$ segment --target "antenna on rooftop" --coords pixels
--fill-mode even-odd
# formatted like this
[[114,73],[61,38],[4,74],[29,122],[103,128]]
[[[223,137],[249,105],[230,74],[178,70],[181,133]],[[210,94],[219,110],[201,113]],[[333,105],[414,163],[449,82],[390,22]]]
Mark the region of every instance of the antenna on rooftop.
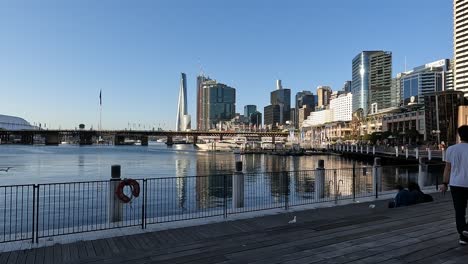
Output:
[[205,74],[201,63],[201,59],[199,57],[198,59],[198,64],[200,72],[199,71],[199,76],[205,76]]

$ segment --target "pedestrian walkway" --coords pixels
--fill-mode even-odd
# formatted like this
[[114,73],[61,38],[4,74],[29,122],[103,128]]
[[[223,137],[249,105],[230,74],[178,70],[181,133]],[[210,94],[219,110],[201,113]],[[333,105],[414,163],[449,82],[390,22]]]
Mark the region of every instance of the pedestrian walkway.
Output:
[[[383,264],[406,263],[465,263],[468,256],[468,247],[459,246],[455,228],[452,204],[449,194],[445,196],[435,195],[435,202],[394,209],[387,209],[385,201],[372,202],[376,208],[369,207],[369,203],[362,203],[240,220],[133,235],[95,240],[19,251],[0,253],[0,263],[84,263],[95,264],[130,263],[134,264],[145,263],[376,263]],[[287,223],[296,216],[296,223]]]

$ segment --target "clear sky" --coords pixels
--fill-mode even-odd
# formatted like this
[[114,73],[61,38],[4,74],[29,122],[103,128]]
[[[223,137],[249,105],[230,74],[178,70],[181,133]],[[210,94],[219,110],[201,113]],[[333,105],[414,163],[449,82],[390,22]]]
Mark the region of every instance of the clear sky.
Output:
[[393,75],[404,70],[405,56],[408,69],[435,60],[453,57],[452,36],[452,0],[305,0],[301,1],[241,0],[232,1],[206,0],[150,0],[146,1],[92,0],[2,0],[0,4],[0,114],[21,116],[32,122],[46,123],[50,127],[74,128],[80,123],[97,128],[99,117],[99,90],[103,92],[103,128],[126,128],[130,123],[174,129],[176,114],[180,72],[187,72],[189,113],[195,126],[196,104],[196,78],[201,66],[206,74],[220,82],[233,86],[237,89],[237,111],[242,113],[244,104],[256,104],[263,113],[263,107],[269,104],[269,94],[275,87],[275,80],[281,78],[284,86],[292,90],[292,95],[301,90],[315,90],[318,85],[329,85],[335,90],[341,89],[344,82],[351,78],[351,60],[362,50],[387,50],[393,52]]

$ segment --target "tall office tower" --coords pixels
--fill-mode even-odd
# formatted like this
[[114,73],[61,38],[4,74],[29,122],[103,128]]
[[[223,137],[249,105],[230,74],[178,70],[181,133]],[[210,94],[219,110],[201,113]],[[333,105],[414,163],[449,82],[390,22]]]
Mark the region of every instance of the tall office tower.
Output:
[[392,53],[385,51],[363,51],[354,58],[352,62],[352,76],[351,91],[353,95],[353,112],[362,109],[363,115],[366,116],[369,114],[375,113],[380,109],[391,107],[391,87],[392,65]]
[[351,86],[352,82],[348,80],[348,81],[345,82],[343,86],[343,90],[346,94],[347,93],[351,92]]
[[177,115],[176,126],[176,131],[186,131],[191,129],[191,122],[190,117],[187,112],[187,86],[186,75],[185,73],[181,73],[180,88],[179,92],[178,105]]
[[[281,80],[277,80],[277,88],[276,90],[271,92],[271,94],[270,101],[271,105],[278,105],[280,108],[280,117],[279,124],[282,125],[291,120],[290,116],[291,108],[291,90],[289,89],[283,89],[281,82]],[[267,117],[265,112],[265,121]]]
[[400,78],[402,99],[404,105],[410,104],[413,97],[415,103],[424,104],[424,96],[445,90],[446,81],[445,78],[450,66],[450,59],[444,59],[416,67],[411,71],[399,74]]
[[315,98],[312,92],[308,91],[301,91],[296,94],[295,98],[295,102],[296,116],[294,124],[296,128],[299,128],[300,124],[299,114],[299,110],[303,108],[303,106],[307,106],[307,111],[312,111],[315,107]]
[[256,111],[250,115],[249,118],[249,123],[253,126],[260,128],[262,124],[262,114],[260,112]]
[[203,103],[203,82],[211,80],[210,78],[203,75],[199,75],[198,77],[197,75],[197,118],[196,116],[197,124],[197,130],[202,130],[202,123]]
[[249,118],[251,114],[257,111],[257,106],[255,105],[245,105],[244,108],[244,114],[245,118]]
[[264,125],[271,128],[276,128],[280,123],[280,106],[278,105],[269,105],[265,107],[264,108]]
[[455,90],[464,92],[465,96],[468,96],[468,39],[465,34],[468,34],[468,1],[464,0],[454,0],[453,3],[453,31],[453,44],[455,65],[454,72],[454,88]]
[[454,88],[454,59],[450,60],[449,66],[445,73],[445,83],[444,90],[453,90]]
[[214,80],[210,80],[202,82],[202,110],[201,123],[202,125],[200,130],[207,130],[220,128],[220,124],[223,122],[228,121],[235,117],[235,112],[236,92],[235,88],[226,85],[221,83],[218,83]]
[[391,87],[391,95],[390,99],[391,103],[391,107],[400,107],[402,104],[402,97],[401,78],[403,74],[404,73],[400,73],[394,78],[392,78]]
[[318,98],[317,107],[320,108],[324,108],[329,105],[332,89],[328,86],[318,86],[317,89],[317,94]]

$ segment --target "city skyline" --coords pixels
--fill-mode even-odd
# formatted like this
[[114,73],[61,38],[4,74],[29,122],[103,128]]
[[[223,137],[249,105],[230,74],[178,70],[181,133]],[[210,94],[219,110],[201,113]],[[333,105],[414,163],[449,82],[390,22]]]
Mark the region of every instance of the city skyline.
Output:
[[[105,1],[100,3],[92,3],[90,9],[84,9],[84,4],[44,2],[41,8],[32,4],[26,7],[14,3],[0,4],[0,34],[11,41],[0,43],[0,54],[5,59],[0,62],[0,88],[9,95],[0,97],[1,114],[20,116],[31,122],[46,123],[48,127],[74,128],[80,123],[97,128],[99,117],[99,90],[103,90],[103,128],[126,128],[128,123],[160,126],[166,129],[174,129],[179,87],[177,74],[187,72],[188,113],[194,118],[196,111],[196,77],[202,70],[210,77],[237,88],[236,113],[245,105],[254,104],[260,109],[269,104],[269,92],[274,89],[275,79],[281,79],[292,95],[304,90],[315,92],[316,86],[327,85],[335,91],[340,89],[345,81],[351,79],[351,59],[362,50],[389,50],[393,56],[393,75],[404,70],[405,57],[409,69],[428,62],[453,57],[452,44],[452,4],[448,3],[421,1],[397,1],[376,4],[370,1],[334,1],[313,4],[301,1],[290,5],[274,1],[266,5],[245,2],[225,3],[203,1],[197,5],[189,2],[182,11],[174,3],[141,3],[139,7],[128,4],[118,8]],[[224,40],[224,45],[203,42],[204,33]],[[202,7],[209,9],[212,16],[224,22],[215,24],[213,19],[199,17]],[[408,29],[415,27],[427,28],[427,21],[437,21],[430,24],[430,40],[426,31],[415,32]],[[184,19],[178,23],[171,16],[180,11]],[[384,13],[374,14],[370,11],[375,8],[388,9]],[[182,38],[191,40],[187,47],[179,43]],[[334,24],[316,24],[326,18]],[[366,23],[379,18],[381,23]],[[399,12],[399,20],[395,19],[394,12]],[[317,42],[313,40],[322,39],[326,42]]]

